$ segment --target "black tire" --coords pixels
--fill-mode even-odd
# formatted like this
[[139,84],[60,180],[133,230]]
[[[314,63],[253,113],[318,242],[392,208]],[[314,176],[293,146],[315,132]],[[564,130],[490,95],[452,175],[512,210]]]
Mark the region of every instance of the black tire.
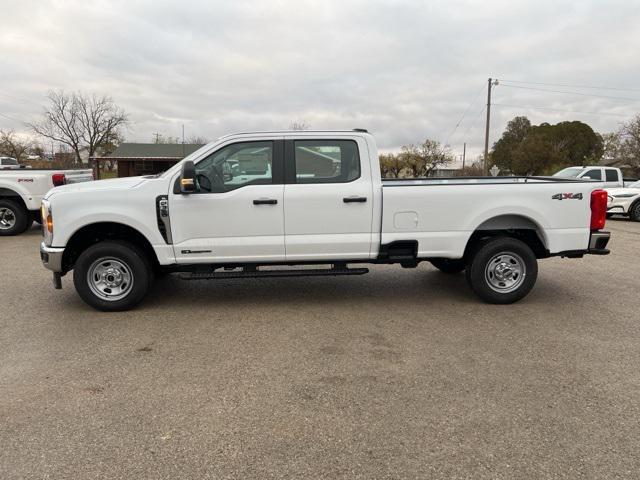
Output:
[[13,236],[23,233],[30,225],[30,215],[23,205],[13,200],[0,199],[0,236]]
[[629,212],[629,216],[631,220],[638,222],[640,222],[640,202],[636,202],[630,209]]
[[466,278],[474,293],[487,303],[498,304],[508,304],[513,303],[525,297],[531,290],[536,282],[538,270],[536,257],[531,248],[523,242],[514,238],[506,237],[496,237],[481,243],[472,255],[466,271]]
[[439,270],[443,273],[450,274],[456,274],[460,273],[465,270],[466,266],[466,262],[462,259],[446,259],[443,258],[439,259],[434,259],[430,260],[433,266]]
[[[74,285],[80,297],[89,305],[100,311],[125,311],[133,308],[144,298],[152,282],[153,276],[153,270],[147,257],[143,250],[132,244],[122,241],[103,241],[93,245],[84,251],[77,260],[74,269]],[[97,280],[89,280],[91,275]],[[98,278],[104,279],[99,283]],[[107,284],[108,279],[111,283]]]

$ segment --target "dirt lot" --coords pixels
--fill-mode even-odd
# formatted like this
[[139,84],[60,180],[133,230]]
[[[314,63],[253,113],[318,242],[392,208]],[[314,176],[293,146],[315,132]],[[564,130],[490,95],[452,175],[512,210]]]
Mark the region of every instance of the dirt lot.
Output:
[[426,264],[415,270],[377,266],[365,277],[243,280],[218,282],[184,282],[171,278],[162,280],[140,309],[122,314],[100,314],[83,305],[66,276],[62,292],[52,289],[50,274],[41,267],[38,255],[39,234],[36,229],[20,237],[0,238],[2,309],[0,315],[0,478],[137,478],[589,478],[638,477],[640,466],[640,224],[620,220],[607,222],[613,234],[612,255],[574,260],[549,259],[541,262],[538,284],[530,296],[513,306],[482,305],[469,291],[462,275],[444,276]]

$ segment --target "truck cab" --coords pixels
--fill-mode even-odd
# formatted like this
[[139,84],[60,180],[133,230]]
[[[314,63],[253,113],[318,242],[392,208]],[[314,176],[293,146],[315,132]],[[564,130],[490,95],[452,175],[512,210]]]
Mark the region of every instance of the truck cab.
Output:
[[615,167],[595,166],[575,166],[566,168],[554,174],[555,177],[583,179],[588,179],[599,182],[603,182],[603,186],[606,188],[622,188],[624,185],[623,175],[620,169]]

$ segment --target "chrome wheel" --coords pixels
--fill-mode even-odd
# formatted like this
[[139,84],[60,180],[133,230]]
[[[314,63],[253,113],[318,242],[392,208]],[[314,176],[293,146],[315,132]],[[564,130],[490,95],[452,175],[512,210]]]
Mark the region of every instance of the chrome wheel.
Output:
[[132,288],[134,279],[131,268],[121,260],[114,258],[100,258],[93,263],[88,270],[87,275],[87,282],[92,292],[98,297],[107,301],[117,301],[127,296],[130,292]]
[[0,230],[8,230],[13,229],[16,223],[16,219],[15,212],[9,208],[5,207],[0,207]]
[[509,293],[519,288],[524,281],[526,274],[526,267],[524,261],[518,254],[503,252],[494,256],[487,264],[485,271],[485,276],[487,283],[492,290],[499,293]]

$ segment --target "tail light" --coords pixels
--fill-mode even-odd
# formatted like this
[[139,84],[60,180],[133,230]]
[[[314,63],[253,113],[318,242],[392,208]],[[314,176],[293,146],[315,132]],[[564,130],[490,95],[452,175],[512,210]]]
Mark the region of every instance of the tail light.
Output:
[[606,220],[607,204],[608,199],[606,190],[596,190],[591,193],[591,199],[590,203],[591,211],[591,217],[590,226],[591,230],[600,230],[604,228]]
[[52,178],[52,182],[54,187],[56,187],[61,186],[66,184],[66,178],[64,173],[54,173],[51,178]]

